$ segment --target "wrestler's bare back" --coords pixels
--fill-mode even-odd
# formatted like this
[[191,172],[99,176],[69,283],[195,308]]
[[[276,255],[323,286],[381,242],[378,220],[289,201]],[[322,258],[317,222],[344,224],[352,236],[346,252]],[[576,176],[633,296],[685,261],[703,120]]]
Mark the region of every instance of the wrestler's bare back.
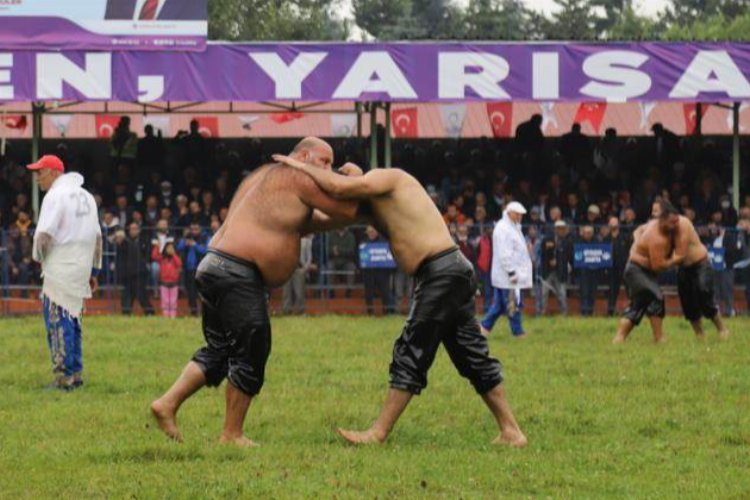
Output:
[[379,169],[368,172],[368,176],[376,175],[392,176],[393,188],[385,194],[369,198],[377,227],[384,232],[388,239],[395,259],[404,272],[411,275],[415,273],[423,260],[438,253],[455,246],[443,218],[421,184],[413,177],[401,169]]
[[629,259],[642,267],[655,271],[660,271],[663,269],[658,268],[657,263],[667,260],[672,252],[673,248],[669,235],[665,234],[661,231],[657,220],[652,220],[637,228],[634,234],[634,241],[631,247]]
[[300,252],[300,236],[311,219],[312,207],[303,201],[304,195],[300,192],[318,188],[304,174],[286,166],[276,164],[261,167],[242,182],[232,200],[226,220],[211,240],[209,247],[254,263],[259,267],[265,283],[268,287],[277,287],[287,281],[298,265]]

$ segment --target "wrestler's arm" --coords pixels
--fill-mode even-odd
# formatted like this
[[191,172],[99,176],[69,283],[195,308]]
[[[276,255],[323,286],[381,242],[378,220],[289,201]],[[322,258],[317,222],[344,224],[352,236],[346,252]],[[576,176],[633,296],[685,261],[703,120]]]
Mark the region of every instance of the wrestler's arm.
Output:
[[310,176],[299,174],[297,178],[298,195],[302,202],[313,209],[311,218],[302,230],[315,231],[322,231],[351,224],[355,222],[359,204],[353,200],[336,200],[322,190]]
[[392,171],[385,169],[375,169],[362,176],[345,176],[306,164],[298,160],[282,155],[273,155],[274,160],[303,171],[310,176],[321,189],[335,198],[340,199],[363,199],[385,194],[392,190],[396,181],[396,174]]
[[356,217],[353,221],[346,218],[333,218],[318,209],[314,209],[312,215],[311,219],[304,227],[303,232],[323,232],[342,228],[357,222],[361,222],[361,219]]
[[684,226],[685,220],[684,222],[681,217],[674,240],[674,245],[673,254],[670,260],[673,265],[681,265],[687,257],[690,239],[689,231]]

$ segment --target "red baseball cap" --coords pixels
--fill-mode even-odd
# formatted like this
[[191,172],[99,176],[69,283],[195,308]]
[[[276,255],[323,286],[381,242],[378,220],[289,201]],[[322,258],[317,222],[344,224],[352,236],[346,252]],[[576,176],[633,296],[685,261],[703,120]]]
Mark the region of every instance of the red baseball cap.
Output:
[[49,169],[58,171],[62,173],[65,171],[63,162],[60,158],[54,155],[44,155],[35,163],[26,166],[31,170],[38,170],[47,168]]

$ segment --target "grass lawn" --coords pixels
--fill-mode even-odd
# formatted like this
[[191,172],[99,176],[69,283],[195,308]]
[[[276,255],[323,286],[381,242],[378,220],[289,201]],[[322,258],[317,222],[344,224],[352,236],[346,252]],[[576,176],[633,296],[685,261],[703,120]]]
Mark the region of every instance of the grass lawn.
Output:
[[750,498],[750,320],[730,320],[731,340],[721,343],[711,328],[704,343],[695,341],[686,322],[674,318],[666,321],[667,345],[653,346],[646,324],[635,331],[625,346],[610,345],[616,319],[549,318],[527,321],[528,340],[511,339],[505,323],[491,337],[491,352],[504,362],[510,401],[531,445],[522,451],[488,444],[498,431],[489,413],[467,382],[457,375],[442,348],[430,375],[430,387],[412,403],[386,445],[360,449],[342,443],[334,427],[364,428],[375,418],[385,393],[392,344],[403,319],[331,317],[273,319],[274,342],[264,390],[251,407],[246,431],[262,447],[245,451],[216,444],[223,418],[223,390],[202,390],[184,406],[179,419],[186,443],[174,444],[156,431],[148,416],[148,404],[171,384],[202,339],[198,319],[91,317],[84,320],[85,388],[71,394],[40,390],[51,377],[41,318],[0,319],[0,498],[235,498],[239,497],[410,498],[416,497],[477,498],[523,497]]

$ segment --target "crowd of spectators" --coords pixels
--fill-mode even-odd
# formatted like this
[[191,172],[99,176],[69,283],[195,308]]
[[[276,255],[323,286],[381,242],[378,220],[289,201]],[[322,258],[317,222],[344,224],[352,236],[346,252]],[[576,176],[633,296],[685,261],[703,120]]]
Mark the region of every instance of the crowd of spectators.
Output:
[[[745,286],[750,302],[750,269],[733,266],[750,258],[750,195],[744,195],[739,212],[731,206],[731,150],[721,138],[695,137],[681,138],[656,123],[651,136],[620,138],[612,128],[601,137],[585,136],[577,124],[560,138],[545,138],[537,116],[519,126],[513,140],[443,140],[394,143],[394,163],[418,177],[436,204],[462,252],[476,265],[484,307],[488,307],[492,226],[510,200],[520,201],[529,211],[523,226],[535,268],[534,306],[538,313],[550,312],[549,295],[555,295],[558,312],[568,313],[568,287],[579,289],[580,314],[593,314],[598,292],[606,295],[607,312],[613,315],[633,228],[648,218],[655,197],[669,198],[695,224],[706,245],[725,250],[726,268],[715,275],[725,314],[734,314],[733,286]],[[76,151],[75,142],[58,144],[53,152],[61,157],[69,169],[81,171],[98,204],[106,246],[105,282],[119,286],[123,313],[129,313],[136,299],[147,314],[153,314],[151,299],[161,293],[162,309],[172,316],[176,284],[188,300],[190,313],[197,314],[198,304],[194,278],[196,266],[206,251],[209,240],[226,218],[231,197],[242,178],[276,152],[262,140],[210,141],[199,135],[197,121],[173,138],[163,138],[148,125],[140,139],[130,129],[129,120],[124,116],[108,144],[106,157],[95,161],[84,151]],[[299,301],[300,282],[324,286],[328,297],[350,298],[357,283],[362,282],[368,312],[374,312],[374,297],[380,297],[385,313],[403,309],[409,293],[409,278],[395,270],[364,270],[358,268],[358,247],[361,242],[380,239],[375,228],[357,228],[312,237],[291,286],[285,291],[284,312],[297,313],[304,311]],[[10,153],[0,160],[0,225],[2,229],[0,282],[25,287],[39,283],[38,268],[30,259],[34,226],[30,198],[30,177],[23,165],[28,158]],[[612,242],[613,268],[606,270],[575,269],[572,263],[573,245],[582,242]],[[352,161],[363,164],[368,155],[366,138],[333,141],[337,163]],[[292,144],[275,143],[283,152]]]

